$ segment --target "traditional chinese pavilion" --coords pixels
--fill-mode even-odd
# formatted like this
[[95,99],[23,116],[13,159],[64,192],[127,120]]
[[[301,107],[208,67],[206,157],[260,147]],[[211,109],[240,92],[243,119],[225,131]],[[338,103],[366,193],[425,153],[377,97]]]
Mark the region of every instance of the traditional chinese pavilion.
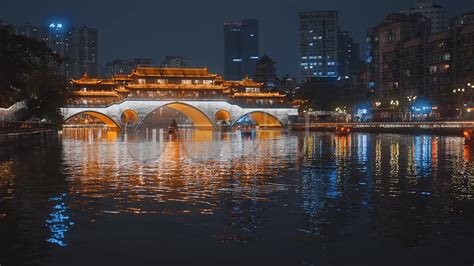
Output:
[[247,78],[240,81],[227,81],[217,74],[212,74],[208,72],[207,68],[161,68],[139,67],[132,71],[129,75],[116,75],[111,79],[102,79],[92,78],[86,75],[77,80],[71,80],[72,92],[68,105],[108,105],[129,99],[152,100],[224,100],[242,105],[256,105],[261,106],[286,105],[285,94],[265,92],[260,91],[264,83],[258,83]]

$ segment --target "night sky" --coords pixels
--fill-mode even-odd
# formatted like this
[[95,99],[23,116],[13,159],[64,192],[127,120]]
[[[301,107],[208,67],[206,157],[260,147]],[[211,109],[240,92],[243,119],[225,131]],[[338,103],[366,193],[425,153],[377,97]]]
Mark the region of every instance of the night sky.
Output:
[[[89,0],[4,0],[0,9],[0,19],[7,23],[20,24],[27,22],[46,25],[57,17],[69,25],[84,25],[97,28],[99,32],[99,59],[101,64],[116,58],[148,57],[153,59],[157,65],[165,55],[180,55],[186,57],[191,67],[207,67],[213,72],[223,74],[223,22],[228,21],[235,21],[248,18],[260,19],[260,55],[267,54],[279,63],[277,71],[281,74],[288,73],[296,77],[298,62],[298,11],[335,9],[339,10],[340,26],[350,32],[360,44],[364,42],[367,29],[377,24],[388,13],[412,7],[415,0],[333,0],[329,1],[307,0],[202,0],[198,1],[122,0],[109,1]],[[474,9],[474,0],[440,0],[437,2],[447,8],[451,17]],[[363,43],[360,48],[365,49]]]

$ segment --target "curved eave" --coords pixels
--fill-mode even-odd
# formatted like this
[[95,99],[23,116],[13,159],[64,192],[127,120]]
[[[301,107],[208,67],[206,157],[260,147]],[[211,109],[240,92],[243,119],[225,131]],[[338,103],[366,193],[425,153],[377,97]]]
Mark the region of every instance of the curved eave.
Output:
[[128,90],[215,90],[219,91],[228,89],[227,87],[212,85],[204,85],[200,86],[196,85],[186,85],[162,84],[164,85],[158,84],[129,84],[124,87]]
[[81,91],[77,91],[72,93],[73,96],[90,97],[118,97],[118,96],[117,92],[113,91],[114,92],[99,92],[89,91],[85,92]]
[[283,98],[287,96],[285,95],[279,94],[275,94],[257,93],[235,93],[231,96],[235,97],[244,98]]

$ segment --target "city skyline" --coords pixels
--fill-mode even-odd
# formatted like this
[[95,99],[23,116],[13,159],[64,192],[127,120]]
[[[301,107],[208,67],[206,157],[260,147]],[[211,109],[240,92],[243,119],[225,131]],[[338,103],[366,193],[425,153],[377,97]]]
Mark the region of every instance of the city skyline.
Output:
[[[254,18],[260,20],[260,54],[267,54],[279,62],[277,71],[280,76],[287,73],[293,76],[298,76],[298,12],[317,10],[338,10],[340,14],[340,26],[349,32],[361,47],[361,55],[365,54],[365,41],[367,30],[382,21],[386,14],[412,8],[416,2],[412,0],[396,1],[366,1],[367,5],[343,1],[333,1],[329,3],[316,3],[309,1],[278,1],[271,5],[266,2],[253,3],[245,0],[235,4],[206,1],[198,3],[189,2],[184,9],[182,5],[170,3],[165,7],[153,8],[157,3],[146,2],[131,9],[127,7],[127,2],[119,1],[113,6],[85,1],[78,4],[67,1],[60,2],[53,0],[40,3],[25,1],[8,2],[0,12],[0,16],[5,23],[18,24],[27,23],[45,25],[52,21],[62,20],[65,25],[85,25],[96,28],[100,31],[99,42],[99,50],[103,51],[99,59],[101,65],[120,57],[128,58],[141,57],[151,57],[156,63],[168,54],[178,54],[188,59],[190,67],[207,67],[211,70],[223,74],[224,68],[222,55],[224,38],[221,25],[228,21],[235,21],[247,18]],[[448,10],[449,18],[474,9],[474,3],[467,0],[461,0],[454,3],[447,1],[436,1]],[[103,16],[104,12],[117,14],[121,14],[120,10],[127,10],[127,14],[111,17]],[[178,21],[174,15],[177,11],[182,13]],[[33,7],[26,10],[19,8],[26,5]],[[198,19],[201,23],[192,23]],[[366,10],[369,5],[372,10]],[[223,12],[213,12],[217,9]],[[23,10],[18,13],[13,10]],[[367,17],[367,12],[373,15]]]

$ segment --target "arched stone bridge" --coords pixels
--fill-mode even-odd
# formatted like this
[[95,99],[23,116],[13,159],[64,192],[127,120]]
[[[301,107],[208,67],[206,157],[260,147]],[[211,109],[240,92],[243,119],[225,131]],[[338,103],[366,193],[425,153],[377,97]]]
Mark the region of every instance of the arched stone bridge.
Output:
[[145,100],[127,100],[120,103],[112,104],[106,107],[70,107],[62,108],[63,115],[66,121],[79,114],[86,114],[98,118],[108,126],[114,128],[123,129],[127,121],[138,129],[142,123],[144,119],[157,110],[163,107],[168,107],[177,110],[181,112],[193,121],[195,127],[200,128],[215,129],[224,122],[232,128],[239,119],[249,114],[257,125],[263,127],[285,127],[289,125],[290,121],[289,117],[293,115],[297,115],[297,109],[280,107],[270,108],[248,108],[244,107],[224,101],[202,101],[197,100],[193,101],[189,100],[183,101]]

